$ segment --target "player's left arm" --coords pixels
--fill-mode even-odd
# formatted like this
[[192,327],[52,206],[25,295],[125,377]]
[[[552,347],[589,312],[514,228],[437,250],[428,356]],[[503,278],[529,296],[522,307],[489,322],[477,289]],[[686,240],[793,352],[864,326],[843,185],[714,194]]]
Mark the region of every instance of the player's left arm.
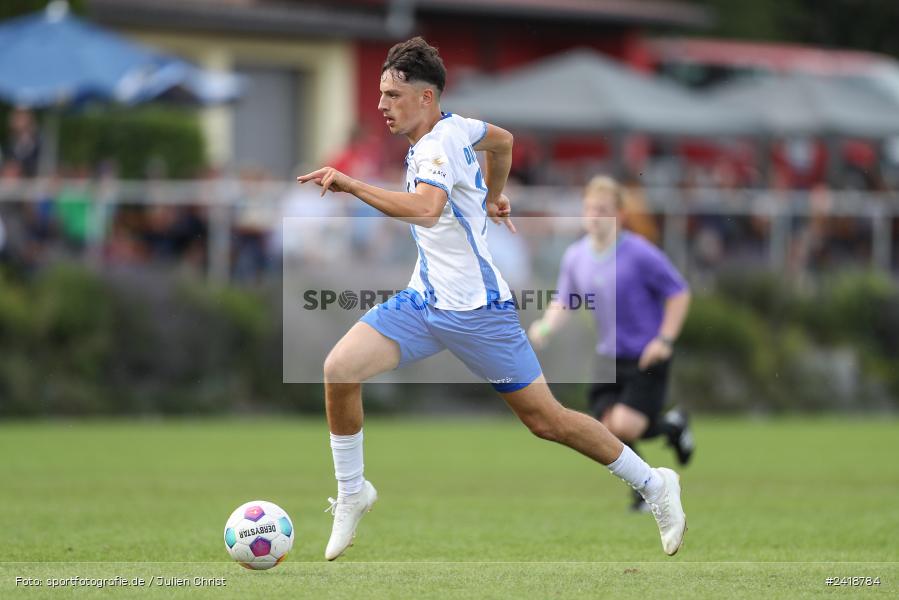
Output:
[[528,329],[528,334],[535,349],[540,349],[544,347],[552,335],[563,326],[569,319],[572,295],[578,292],[577,280],[574,276],[574,264],[575,252],[573,246],[567,249],[561,261],[559,275],[557,281],[557,298],[553,300],[542,318],[535,320]]
[[671,357],[673,350],[673,345],[680,333],[687,316],[691,299],[690,291],[686,288],[666,298],[662,322],[655,338],[648,343],[640,357],[638,365],[641,370],[646,369],[653,364],[667,360]]
[[485,155],[485,184],[488,190],[487,197],[488,214],[495,223],[505,223],[512,232],[516,231],[511,221],[511,206],[509,198],[503,193],[511,169],[514,138],[509,131],[491,124],[486,124],[487,128],[485,135],[474,147],[474,151],[483,151]]

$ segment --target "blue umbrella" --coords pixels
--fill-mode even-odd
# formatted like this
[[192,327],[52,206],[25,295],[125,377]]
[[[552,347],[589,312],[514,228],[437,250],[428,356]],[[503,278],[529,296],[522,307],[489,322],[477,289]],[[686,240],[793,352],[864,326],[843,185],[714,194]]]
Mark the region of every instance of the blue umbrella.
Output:
[[233,100],[240,94],[241,80],[233,75],[206,72],[185,61],[132,42],[122,37],[70,15],[65,2],[53,2],[45,11],[0,23],[0,98],[12,104],[36,108],[77,104],[94,100],[134,104],[162,97],[170,97],[203,104]]

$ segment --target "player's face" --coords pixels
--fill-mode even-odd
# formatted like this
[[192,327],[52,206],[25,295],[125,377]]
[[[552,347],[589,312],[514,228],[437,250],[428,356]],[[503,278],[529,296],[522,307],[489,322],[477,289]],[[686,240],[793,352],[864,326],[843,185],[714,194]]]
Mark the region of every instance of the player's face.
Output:
[[423,86],[410,83],[404,81],[402,75],[398,75],[395,71],[389,70],[382,74],[380,82],[380,99],[378,108],[385,117],[386,124],[391,134],[407,134],[415,128],[422,119],[427,105],[423,96],[424,90]]
[[610,234],[617,226],[617,221],[622,217],[617,207],[615,196],[611,193],[597,192],[584,197],[583,207],[584,225],[587,232],[593,235],[604,236]]

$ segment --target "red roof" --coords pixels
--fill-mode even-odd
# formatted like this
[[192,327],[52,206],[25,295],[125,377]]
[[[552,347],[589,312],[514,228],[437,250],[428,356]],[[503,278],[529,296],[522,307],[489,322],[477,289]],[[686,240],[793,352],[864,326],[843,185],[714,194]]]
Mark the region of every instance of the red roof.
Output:
[[861,72],[892,61],[889,57],[873,53],[853,50],[834,50],[803,45],[747,42],[712,39],[694,39],[664,38],[650,41],[649,46],[659,62],[670,62],[693,63],[710,66],[742,68],[755,68],[780,72],[795,71],[825,74],[845,74]]
[[[713,20],[710,11],[696,3],[679,0],[409,0],[409,5],[415,12],[430,11],[452,12],[459,14],[489,14],[503,16],[515,16],[528,18],[583,19],[596,22],[613,22],[635,24],[650,24],[698,27],[711,25]],[[391,0],[339,0],[343,4],[382,6],[390,4]]]

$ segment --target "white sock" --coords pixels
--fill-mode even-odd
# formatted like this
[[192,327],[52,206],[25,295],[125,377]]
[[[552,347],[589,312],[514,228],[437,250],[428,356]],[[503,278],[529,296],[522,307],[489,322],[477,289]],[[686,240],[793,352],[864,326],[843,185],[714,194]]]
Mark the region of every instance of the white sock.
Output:
[[352,435],[340,435],[330,434],[330,441],[335,469],[335,475],[338,485],[338,498],[359,492],[362,488],[364,482],[363,445],[363,431],[362,430]]
[[646,500],[651,501],[655,500],[663,489],[663,481],[655,471],[627,445],[623,445],[622,453],[615,461],[608,465],[609,470],[615,475],[636,489]]

